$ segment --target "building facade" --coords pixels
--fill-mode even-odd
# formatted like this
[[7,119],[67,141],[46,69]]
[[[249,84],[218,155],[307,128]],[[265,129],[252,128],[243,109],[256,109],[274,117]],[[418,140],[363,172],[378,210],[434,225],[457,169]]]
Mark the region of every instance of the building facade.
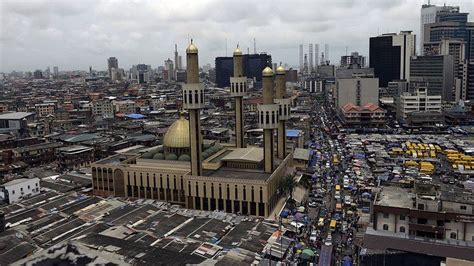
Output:
[[370,68],[374,68],[375,77],[379,78],[381,87],[387,87],[388,83],[393,80],[409,80],[410,76],[410,58],[415,55],[416,44],[415,43],[415,35],[410,31],[402,31],[398,34],[392,33],[385,34],[375,37],[371,37],[369,47]]
[[40,182],[39,178],[33,178],[29,179],[25,178],[19,178],[0,185],[0,198],[9,204],[12,204],[29,197],[40,194]]
[[[261,87],[262,75],[261,73],[264,68],[268,66],[272,66],[272,62],[271,55],[263,53],[261,54],[242,54],[243,66],[243,76],[246,76],[248,78],[255,79],[256,83],[256,87]],[[233,75],[234,71],[233,57],[218,57],[215,59],[216,83],[218,87],[222,88],[230,86],[230,79]]]
[[410,82],[423,83],[427,83],[427,91],[428,95],[440,95],[443,101],[454,101],[455,94],[454,69],[453,55],[434,55],[432,56],[416,56],[411,58],[410,67]]
[[348,103],[351,103],[357,106],[361,106],[370,103],[378,103],[379,97],[379,78],[359,78],[341,79],[337,79],[336,84],[335,101],[338,108],[342,107]]
[[440,95],[436,95],[430,96],[427,92],[427,88],[423,87],[419,87],[413,92],[406,92],[402,94],[397,102],[397,120],[403,121],[407,118],[407,114],[411,112],[437,112],[441,113],[442,109],[442,99]]

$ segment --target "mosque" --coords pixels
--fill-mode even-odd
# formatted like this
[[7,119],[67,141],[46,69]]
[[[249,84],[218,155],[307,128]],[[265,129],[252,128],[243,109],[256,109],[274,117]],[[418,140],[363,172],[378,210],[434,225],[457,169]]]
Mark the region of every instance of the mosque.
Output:
[[[243,99],[247,90],[247,78],[243,76],[242,53],[238,46],[233,53],[234,73],[230,80],[230,92],[235,101],[236,137],[235,144],[220,144],[201,138],[200,112],[205,102],[204,84],[199,81],[198,50],[192,41],[186,49],[187,71],[187,81],[182,87],[184,108],[188,113],[189,121],[184,112],[180,113],[179,119],[170,126],[164,137],[163,145],[149,149],[143,153],[117,154],[92,164],[93,191],[95,195],[161,200],[192,209],[207,210],[221,210],[231,213],[236,213],[267,217],[272,211],[282,196],[278,189],[282,179],[293,171],[293,152],[287,153],[285,145],[285,121],[290,118],[290,99],[286,96],[285,79],[286,71],[281,65],[274,71],[267,66],[263,71],[263,103],[258,108],[258,126],[264,130],[264,141],[263,147],[246,146],[244,138]],[[277,142],[274,141],[274,130],[277,130]]]

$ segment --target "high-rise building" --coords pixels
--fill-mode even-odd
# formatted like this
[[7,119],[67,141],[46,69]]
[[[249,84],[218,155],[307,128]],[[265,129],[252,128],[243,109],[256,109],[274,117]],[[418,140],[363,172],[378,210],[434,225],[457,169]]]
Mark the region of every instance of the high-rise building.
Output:
[[360,56],[358,52],[352,52],[351,55],[341,56],[341,59],[340,66],[344,68],[364,68],[365,66],[365,57],[361,55]]
[[455,93],[453,58],[453,55],[434,55],[432,56],[416,56],[411,58],[410,67],[410,76],[409,81],[416,83],[427,83],[427,95],[441,95],[443,101],[453,101]]
[[118,59],[114,57],[109,57],[108,60],[108,74],[110,78],[112,75],[112,68],[118,69]]
[[169,59],[165,60],[165,69],[168,73],[168,81],[175,80],[175,76],[174,65],[172,60],[168,58]]
[[303,59],[304,54],[303,49],[303,44],[300,44],[299,47],[299,71],[302,72],[303,72],[304,65],[303,65],[304,63],[303,61],[304,57]]
[[325,44],[325,60],[328,61],[330,60],[329,53],[329,44]]
[[446,38],[453,39],[461,40],[465,42],[466,55],[465,59],[470,60],[474,59],[474,36],[474,22],[467,22],[467,17],[465,21],[460,22],[458,21],[450,21],[438,22],[425,25],[424,30],[424,43],[434,42],[438,42]]
[[137,65],[133,65],[130,71],[131,77],[129,77],[133,80],[139,81],[138,82],[139,84],[148,83],[149,83],[150,79],[151,69],[151,65],[139,64]]
[[309,44],[309,50],[308,54],[309,58],[309,67],[308,72],[310,72],[310,73],[314,71],[313,58],[314,60],[313,49],[313,44]]
[[[271,55],[263,53],[259,54],[243,54],[242,58],[243,60],[243,75],[249,78],[255,79],[256,82],[255,87],[261,87],[262,75],[262,70],[267,66],[272,67],[272,62]],[[217,86],[222,88],[230,86],[230,78],[233,74],[233,57],[217,57],[215,60],[216,80]]]
[[304,54],[304,62],[303,71],[304,73],[308,73],[309,72],[308,59],[308,55],[306,54]]
[[319,44],[315,44],[314,48],[315,50],[314,49],[315,61],[315,70],[316,72],[318,65],[319,67],[320,62],[319,61]]
[[402,31],[398,34],[394,33],[383,34],[376,37],[370,37],[369,58],[369,64],[371,68],[374,68],[375,77],[379,78],[381,88],[382,87],[387,87],[389,81],[396,80],[408,80],[410,73],[410,57],[415,55],[415,35],[410,31]]
[[178,57],[178,64],[177,62],[178,66],[177,66],[179,70],[182,70],[183,68],[182,61],[182,57],[180,54]]
[[336,106],[340,108],[349,103],[350,103],[356,106],[361,106],[365,105],[369,103],[378,104],[379,96],[379,79],[375,78],[357,77],[358,78],[337,79],[336,83],[335,102]]
[[58,66],[54,66],[53,69],[53,73],[54,77],[57,77],[59,74]]
[[42,79],[43,77],[42,71],[41,70],[38,70],[34,71],[33,75],[34,79]]
[[460,13],[459,6],[439,6],[428,4],[424,4],[421,9],[420,22],[420,54],[423,51],[425,42],[424,35],[425,29],[425,25],[427,24],[444,21],[463,21],[465,17],[467,21],[467,13]]
[[174,64],[175,68],[176,71],[180,70],[179,62],[179,58],[177,44],[175,44],[174,60]]

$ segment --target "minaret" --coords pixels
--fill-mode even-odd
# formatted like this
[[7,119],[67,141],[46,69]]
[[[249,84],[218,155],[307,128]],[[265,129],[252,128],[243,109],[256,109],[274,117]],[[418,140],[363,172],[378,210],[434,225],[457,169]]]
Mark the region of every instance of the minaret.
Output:
[[258,113],[259,125],[264,131],[264,171],[267,173],[273,173],[274,157],[274,151],[273,130],[277,127],[278,119],[278,105],[274,104],[274,100],[273,96],[274,92],[274,84],[273,79],[274,73],[272,69],[267,67],[262,71],[263,95],[263,104],[258,106]]
[[284,67],[280,65],[276,70],[276,96],[275,103],[278,104],[279,109],[278,110],[279,116],[277,136],[278,136],[277,145],[277,153],[279,159],[284,159],[286,154],[286,134],[285,121],[290,118],[290,112],[291,100],[287,98],[286,91],[286,71]]
[[243,76],[243,72],[242,53],[237,44],[237,48],[233,51],[234,76],[230,78],[231,91],[231,95],[235,100],[235,110],[236,124],[235,128],[236,140],[236,148],[245,148],[244,135],[243,127],[244,129],[243,108],[243,97],[246,93],[247,89],[246,77]]
[[192,39],[186,50],[187,68],[186,66],[187,74],[187,81],[183,86],[183,107],[189,111],[189,116],[191,155],[191,175],[196,176],[200,176],[202,173],[201,155],[202,151],[202,142],[200,118],[200,111],[204,106],[204,88],[203,84],[199,82],[198,51],[197,47],[193,43]]

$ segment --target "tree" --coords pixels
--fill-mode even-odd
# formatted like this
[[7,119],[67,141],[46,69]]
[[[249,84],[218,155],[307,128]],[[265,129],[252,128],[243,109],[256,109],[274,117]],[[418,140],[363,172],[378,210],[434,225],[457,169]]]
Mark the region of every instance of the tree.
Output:
[[281,186],[284,192],[288,193],[290,196],[290,200],[294,199],[292,197],[293,192],[297,185],[297,183],[292,175],[286,175],[282,181]]
[[312,177],[308,175],[303,175],[302,178],[301,178],[299,183],[304,187],[309,190],[310,189],[312,188]]

